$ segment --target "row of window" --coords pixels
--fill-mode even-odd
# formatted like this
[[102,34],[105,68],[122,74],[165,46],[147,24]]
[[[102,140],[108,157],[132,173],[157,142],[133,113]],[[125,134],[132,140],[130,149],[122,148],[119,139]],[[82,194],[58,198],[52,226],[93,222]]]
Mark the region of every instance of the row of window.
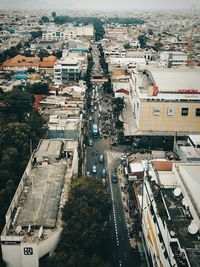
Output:
[[[167,109],[167,115],[170,116],[174,116],[175,114],[175,108],[170,107],[168,108]],[[184,116],[188,116],[189,112],[189,108],[182,108],[181,111],[181,115]],[[153,115],[158,116],[160,115],[160,108],[153,108]],[[200,108],[196,108],[196,116],[200,116]]]

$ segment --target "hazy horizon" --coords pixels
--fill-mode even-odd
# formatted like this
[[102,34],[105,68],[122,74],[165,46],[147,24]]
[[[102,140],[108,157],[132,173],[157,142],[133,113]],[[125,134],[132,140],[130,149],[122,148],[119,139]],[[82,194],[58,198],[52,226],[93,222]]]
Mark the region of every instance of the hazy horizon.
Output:
[[114,0],[103,0],[99,1],[95,0],[76,0],[76,2],[72,2],[71,0],[37,0],[33,1],[29,0],[15,0],[15,2],[12,0],[0,0],[0,9],[56,9],[91,10],[123,10],[146,9],[151,10],[160,9],[158,10],[167,9],[191,9],[194,5],[198,10],[200,7],[200,0],[194,0],[190,1],[186,0],[169,0],[165,2],[158,0],[143,0],[139,1],[129,0],[118,1]]

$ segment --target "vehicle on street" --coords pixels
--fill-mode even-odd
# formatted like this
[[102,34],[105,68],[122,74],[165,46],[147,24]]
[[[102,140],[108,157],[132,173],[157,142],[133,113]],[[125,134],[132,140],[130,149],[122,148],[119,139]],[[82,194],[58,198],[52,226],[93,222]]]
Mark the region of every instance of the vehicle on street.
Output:
[[89,121],[92,121],[92,117],[89,117]]
[[112,181],[113,183],[117,183],[118,179],[117,175],[114,173],[112,175]]
[[89,146],[93,146],[93,143],[91,138],[89,141]]
[[97,169],[96,165],[93,165],[92,168],[92,173],[97,173]]
[[99,160],[100,163],[103,163],[104,161],[104,157],[101,153]]
[[106,178],[106,170],[104,168],[102,171],[102,178]]
[[98,131],[98,127],[97,124],[93,124],[92,127],[92,133],[93,137],[98,137],[99,133]]

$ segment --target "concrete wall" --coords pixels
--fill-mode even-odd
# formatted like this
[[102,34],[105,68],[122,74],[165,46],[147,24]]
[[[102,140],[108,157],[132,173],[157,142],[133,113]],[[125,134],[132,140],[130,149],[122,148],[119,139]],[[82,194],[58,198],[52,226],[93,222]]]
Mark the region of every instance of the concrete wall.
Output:
[[[52,234],[48,239],[39,241],[39,243],[25,243],[21,242],[22,238],[22,237],[18,236],[12,237],[14,236],[8,236],[0,239],[4,242],[8,242],[4,245],[2,245],[2,251],[3,259],[6,263],[8,267],[38,267],[39,265],[39,258],[40,258],[48,253],[52,254],[56,247],[60,239],[60,235],[62,231],[62,227],[60,229],[54,232],[52,232]],[[13,244],[12,243],[16,242],[16,244],[11,245]]]
[[[196,116],[196,108],[199,108],[199,103],[195,103],[187,102],[186,103],[180,102],[140,102],[140,108],[139,112],[136,112],[136,116],[139,116],[135,119],[139,122],[138,124],[139,130],[150,131],[170,131],[179,132],[177,131],[186,132],[200,132],[200,116]],[[188,116],[182,116],[182,108],[188,108]],[[174,108],[174,115],[168,115],[168,108]],[[155,109],[159,110],[159,114],[155,115]]]

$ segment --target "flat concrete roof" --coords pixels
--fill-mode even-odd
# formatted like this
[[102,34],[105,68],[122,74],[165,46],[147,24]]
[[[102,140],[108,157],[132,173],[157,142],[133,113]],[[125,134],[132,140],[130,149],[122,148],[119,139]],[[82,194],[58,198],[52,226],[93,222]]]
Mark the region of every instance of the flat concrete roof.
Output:
[[165,187],[165,188],[169,188],[167,187],[171,188],[176,186],[177,184],[177,180],[175,174],[171,171],[158,171],[158,179],[161,185]]
[[180,164],[179,169],[181,176],[181,178],[188,192],[188,193],[193,201],[192,201],[197,213],[200,219],[200,195],[199,191],[200,187],[200,165],[191,164],[189,165],[184,164],[186,165],[181,165]]
[[66,170],[66,165],[60,164],[50,164],[52,165],[41,166],[37,166],[31,170],[30,177],[31,186],[29,186],[28,193],[24,201],[24,205],[22,205],[20,213],[16,223],[17,225],[26,226],[33,225],[54,228],[56,224],[57,217],[62,189]]
[[181,89],[196,89],[200,92],[200,68],[178,68],[176,69],[148,69],[149,74],[150,73],[155,85],[157,85],[159,89],[159,91],[173,91]]
[[35,157],[43,157],[54,156],[52,157],[57,158],[60,154],[61,149],[62,145],[63,142],[60,140],[43,139],[38,149],[35,153]]
[[189,137],[191,140],[195,145],[196,146],[200,146],[200,135],[189,135]]
[[144,171],[144,167],[142,163],[129,163],[130,172],[132,173],[139,172],[143,172]]
[[198,157],[200,160],[200,156],[197,152],[194,147],[186,146],[182,146],[181,145],[180,150],[182,150],[187,158],[188,159],[193,158],[197,159]]

